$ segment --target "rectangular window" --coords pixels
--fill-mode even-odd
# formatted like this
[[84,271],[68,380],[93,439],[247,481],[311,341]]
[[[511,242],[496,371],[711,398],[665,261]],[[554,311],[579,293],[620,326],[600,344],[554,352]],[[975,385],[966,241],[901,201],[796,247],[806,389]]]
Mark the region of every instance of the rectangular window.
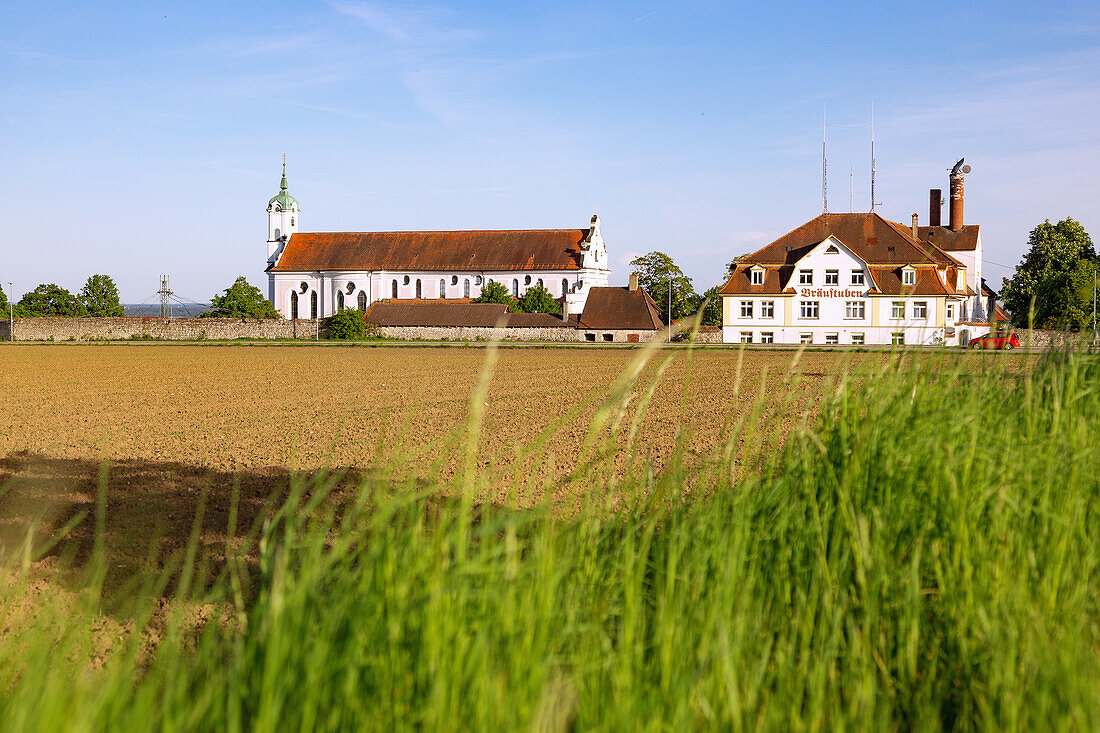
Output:
[[861,320],[865,319],[865,301],[846,301],[845,306],[845,319],[850,319]]
[[891,334],[891,345],[904,345],[905,343],[904,332],[895,332]]
[[905,302],[901,301],[896,301],[891,303],[891,319],[903,319],[905,316]]
[[955,315],[954,314],[954,304],[948,304],[946,307],[946,316],[947,320],[954,320]]
[[834,286],[839,284],[839,274],[838,270],[826,270],[824,276],[824,283],[826,286],[830,285],[834,285]]
[[753,301],[740,301],[740,318],[753,318]]
[[775,310],[775,305],[774,301],[762,301],[760,315],[761,318],[774,318]]
[[774,332],[761,332],[760,343],[765,344],[769,344],[774,343]]
[[851,333],[851,343],[854,345],[863,345],[865,342],[865,338],[863,333]]
[[750,331],[741,331],[740,334],[740,343],[745,344],[749,344],[753,343],[753,333]]
[[805,319],[819,319],[819,301],[800,301],[800,318]]
[[851,272],[851,285],[859,285],[861,286],[865,284],[864,271],[860,269],[853,269]]
[[799,285],[813,285],[813,274],[812,270],[805,269],[807,270],[799,270]]
[[928,311],[927,301],[913,302],[913,319],[927,319]]
[[915,270],[903,270],[903,285],[907,286],[911,286],[915,285]]
[[801,333],[799,344],[813,344],[813,333]]
[[830,345],[835,345],[839,343],[839,337],[838,333],[825,333],[825,344]]
[[751,285],[762,285],[764,280],[764,270],[751,270]]

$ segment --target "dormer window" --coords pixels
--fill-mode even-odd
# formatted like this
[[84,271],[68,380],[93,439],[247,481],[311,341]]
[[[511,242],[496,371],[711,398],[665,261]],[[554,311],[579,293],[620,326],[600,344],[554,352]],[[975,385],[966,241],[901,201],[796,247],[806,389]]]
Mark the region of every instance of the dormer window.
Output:
[[764,279],[764,269],[752,269],[750,272],[750,280],[752,285],[763,285]]
[[910,268],[905,268],[902,273],[902,281],[904,286],[915,286],[915,270]]
[[835,255],[839,254],[839,249],[834,245],[829,245],[825,250],[825,254],[831,255]]

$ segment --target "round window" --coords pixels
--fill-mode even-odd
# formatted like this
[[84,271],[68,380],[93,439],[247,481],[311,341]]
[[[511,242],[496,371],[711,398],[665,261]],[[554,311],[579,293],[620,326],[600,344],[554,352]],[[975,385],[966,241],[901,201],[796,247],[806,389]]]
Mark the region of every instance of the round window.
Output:
[[452,276],[451,281],[451,285],[453,286],[458,284],[458,277],[456,276]]
[[350,295],[354,293],[355,289],[355,283],[353,282],[349,282],[346,287],[346,292]]
[[308,284],[305,282],[301,282],[300,285],[300,290],[303,294],[307,292],[308,290]]
[[476,286],[481,286],[483,281],[482,276],[475,276],[475,277],[474,281]]
[[405,285],[409,285],[410,281],[410,276],[406,275],[403,279],[403,284]]
[[533,278],[529,275],[528,274],[525,278],[525,285],[530,285]]

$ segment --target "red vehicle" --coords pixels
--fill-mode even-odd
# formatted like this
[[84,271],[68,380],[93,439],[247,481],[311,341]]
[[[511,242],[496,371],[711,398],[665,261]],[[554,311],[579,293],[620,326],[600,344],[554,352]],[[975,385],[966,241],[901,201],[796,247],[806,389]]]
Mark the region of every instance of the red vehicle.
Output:
[[973,339],[969,343],[969,348],[974,349],[985,349],[1010,350],[1019,347],[1020,341],[1017,334],[1014,332],[995,331]]

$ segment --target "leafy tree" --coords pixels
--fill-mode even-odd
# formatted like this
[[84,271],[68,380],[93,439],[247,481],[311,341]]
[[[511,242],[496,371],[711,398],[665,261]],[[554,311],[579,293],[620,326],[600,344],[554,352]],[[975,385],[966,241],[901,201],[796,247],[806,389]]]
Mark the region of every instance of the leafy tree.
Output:
[[335,314],[324,319],[324,324],[331,339],[360,339],[364,337],[366,330],[365,313],[357,308],[343,308]]
[[124,310],[120,303],[119,292],[113,280],[109,275],[95,274],[89,277],[80,293],[79,297],[86,310],[88,315],[102,317],[124,316]]
[[562,312],[561,306],[545,287],[536,284],[528,289],[518,301],[518,309],[523,312],[532,313],[545,313],[558,314]]
[[727,280],[739,263],[747,257],[749,256],[749,253],[744,253],[736,256],[727,264],[726,269],[725,276]]
[[0,287],[0,319],[5,318],[9,313],[9,302],[7,296],[4,292],[2,287]]
[[514,298],[503,283],[494,281],[486,283],[481,292],[478,298],[473,299],[473,303],[492,303],[505,304],[513,311],[517,310],[519,306]]
[[1012,278],[1005,278],[1001,296],[1016,325],[1027,326],[1032,302],[1034,298],[1034,323],[1041,327],[1054,327],[1060,324],[1073,328],[1080,328],[1082,324],[1081,315],[1085,307],[1080,288],[1082,278],[1088,277],[1090,284],[1087,308],[1091,322],[1091,268],[1095,266],[1096,254],[1089,236],[1080,223],[1070,217],[1053,225],[1048,220],[1033,229],[1029,237],[1029,247]]
[[264,297],[259,289],[249,284],[244,276],[239,276],[231,287],[225,290],[223,295],[215,295],[211,300],[211,310],[199,317],[263,318],[280,318],[279,313],[269,301]]
[[708,326],[718,326],[722,325],[722,299],[718,292],[721,286],[715,286],[705,291],[702,297],[702,314],[701,325]]
[[41,317],[54,316],[77,317],[86,315],[86,309],[81,301],[64,288],[52,283],[38,285],[33,291],[26,293],[15,307],[15,314],[20,317]]
[[638,273],[639,283],[649,294],[660,308],[663,318],[667,323],[669,319],[669,289],[671,281],[672,299],[672,320],[678,319],[696,312],[701,300],[694,290],[691,281],[667,254],[655,251],[633,260],[629,263]]

